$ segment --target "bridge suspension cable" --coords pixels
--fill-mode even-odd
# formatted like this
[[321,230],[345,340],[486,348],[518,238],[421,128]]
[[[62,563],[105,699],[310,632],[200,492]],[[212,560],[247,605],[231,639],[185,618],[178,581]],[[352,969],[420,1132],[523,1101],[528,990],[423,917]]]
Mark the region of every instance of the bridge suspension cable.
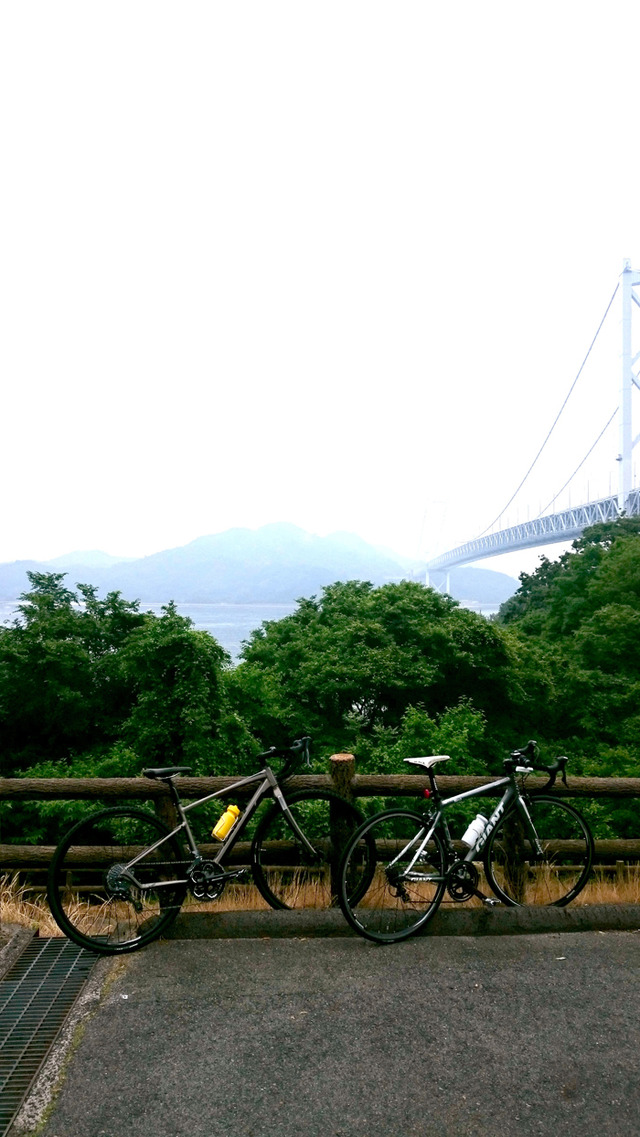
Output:
[[520,483],[506,504],[488,526],[479,534],[477,539],[485,535],[496,524],[512,503],[526,482],[544,450],[562,414],[587,362],[618,291],[619,284],[617,284],[584,359],[576,376],[551,427],[530,466]]
[[579,471],[596,447],[618,413],[619,406],[614,411],[596,439],[579,464],[565,483],[552,497],[545,507],[540,512],[537,519],[541,518],[554,503],[557,497],[561,495]]

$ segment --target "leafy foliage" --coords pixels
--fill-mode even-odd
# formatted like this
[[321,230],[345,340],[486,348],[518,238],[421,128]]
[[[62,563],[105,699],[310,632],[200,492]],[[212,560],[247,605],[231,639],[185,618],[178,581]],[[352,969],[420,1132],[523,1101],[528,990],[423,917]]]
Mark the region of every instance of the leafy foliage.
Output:
[[210,635],[194,629],[190,620],[179,615],[172,604],[163,609],[161,616],[140,612],[138,603],[125,601],[116,592],[99,601],[92,586],[79,584],[76,593],[63,586],[64,574],[29,573],[32,590],[21,598],[20,615],[9,628],[0,628],[0,750],[3,774],[15,773],[45,759],[60,764],[60,773],[79,756],[90,754],[94,763],[123,743],[142,764],[176,763],[193,765],[196,772],[214,772],[223,755],[228,766],[228,750],[245,757],[257,749],[248,731],[229,704],[226,683],[228,656]]
[[408,706],[398,727],[378,727],[369,741],[363,744],[362,756],[371,772],[382,773],[408,772],[401,762],[406,758],[418,755],[447,754],[452,759],[445,772],[462,775],[487,775],[487,765],[479,755],[486,732],[486,721],[482,712],[475,710],[469,699],[461,699],[456,705],[448,709],[436,718],[430,716],[424,709]]
[[307,730],[326,750],[358,748],[380,728],[399,728],[408,707],[418,708],[437,718],[465,697],[490,720],[502,720],[511,703],[509,646],[502,631],[447,597],[410,581],[375,588],[367,582],[350,581],[325,587],[320,597],[300,601],[296,612],[282,620],[266,624],[252,635],[232,681],[240,711],[260,736],[284,739]]
[[63,586],[64,574],[29,573],[32,590],[21,598],[20,615],[9,628],[0,628],[0,750],[3,773],[46,756],[56,760],[87,749],[99,741],[108,744],[116,738],[119,723],[130,711],[133,696],[118,671],[118,650],[130,634],[142,625],[145,619],[137,604],[124,601],[116,592],[99,601],[90,585],[79,585],[77,594]]
[[[55,844],[72,825],[97,807],[95,801],[77,800],[45,800],[39,801],[12,800],[3,803],[3,821],[2,832],[3,840],[12,843],[25,843],[25,834],[32,841],[42,844]],[[37,763],[23,772],[24,776],[37,778],[76,777],[81,778],[134,777],[140,774],[141,764],[136,752],[118,742],[107,751],[99,754],[89,753],[73,758],[67,763],[49,759]]]
[[[622,518],[617,522],[592,527],[554,564],[543,558],[540,568],[531,575],[522,575],[520,590],[501,608],[499,620],[525,654],[531,650],[544,660],[550,698],[539,702],[538,713],[547,741],[571,757],[571,769],[577,774],[597,776],[640,776],[640,518]],[[637,803],[599,802],[584,803],[584,810],[598,836],[638,836]]]
[[521,632],[555,639],[574,632],[588,615],[607,602],[620,602],[620,589],[637,603],[640,592],[640,540],[640,518],[622,518],[618,521],[590,527],[573,544],[572,549],[553,562],[542,556],[540,566],[531,574],[520,574],[520,589],[500,608],[499,621],[504,624],[516,623]]

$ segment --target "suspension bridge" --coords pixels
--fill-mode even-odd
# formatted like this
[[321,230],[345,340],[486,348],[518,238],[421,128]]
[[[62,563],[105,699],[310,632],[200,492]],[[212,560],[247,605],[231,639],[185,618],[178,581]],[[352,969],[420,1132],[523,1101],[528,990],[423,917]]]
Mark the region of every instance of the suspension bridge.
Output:
[[591,525],[614,520],[621,516],[640,516],[640,488],[632,487],[632,454],[640,435],[633,436],[632,411],[633,387],[640,389],[639,371],[634,370],[640,361],[640,350],[633,354],[633,306],[640,307],[640,273],[631,269],[630,261],[625,261],[622,274],[581,367],[548,434],[525,476],[496,520],[501,517],[523,487],[546,446],[578,381],[609,312],[620,293],[622,312],[622,343],[619,404],[593,445],[563,489],[567,486],[591,453],[614,418],[618,417],[619,449],[616,459],[618,466],[618,492],[606,497],[557,512],[544,513],[536,518],[507,528],[494,530],[495,522],[479,536],[430,560],[427,565],[427,583],[431,574],[446,572],[456,566],[513,551],[560,542],[572,541]]

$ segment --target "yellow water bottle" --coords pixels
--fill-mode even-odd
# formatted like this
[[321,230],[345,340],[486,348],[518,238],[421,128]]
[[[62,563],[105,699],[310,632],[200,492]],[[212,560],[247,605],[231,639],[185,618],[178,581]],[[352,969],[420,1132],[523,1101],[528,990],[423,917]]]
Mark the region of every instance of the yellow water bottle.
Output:
[[219,840],[223,840],[228,834],[236,822],[241,813],[240,809],[234,804],[228,806],[226,810],[221,816],[212,831],[212,835]]

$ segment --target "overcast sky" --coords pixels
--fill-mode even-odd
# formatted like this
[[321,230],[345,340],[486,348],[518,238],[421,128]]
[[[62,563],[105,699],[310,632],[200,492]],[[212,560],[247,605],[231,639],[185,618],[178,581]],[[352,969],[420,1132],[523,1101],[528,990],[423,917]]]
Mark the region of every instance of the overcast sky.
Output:
[[[0,236],[2,407],[0,560],[49,557],[80,548],[139,556],[229,528],[286,520],[321,534],[343,528],[408,555],[431,555],[478,535],[500,513],[535,456],[582,362],[627,259],[640,270],[640,148],[638,144],[638,3],[515,2],[296,2],[66,3],[3,4],[0,19]],[[621,347],[619,297],[546,454],[501,525],[536,516],[568,478],[617,406]],[[612,426],[571,489],[572,502],[616,491],[618,436]]]

